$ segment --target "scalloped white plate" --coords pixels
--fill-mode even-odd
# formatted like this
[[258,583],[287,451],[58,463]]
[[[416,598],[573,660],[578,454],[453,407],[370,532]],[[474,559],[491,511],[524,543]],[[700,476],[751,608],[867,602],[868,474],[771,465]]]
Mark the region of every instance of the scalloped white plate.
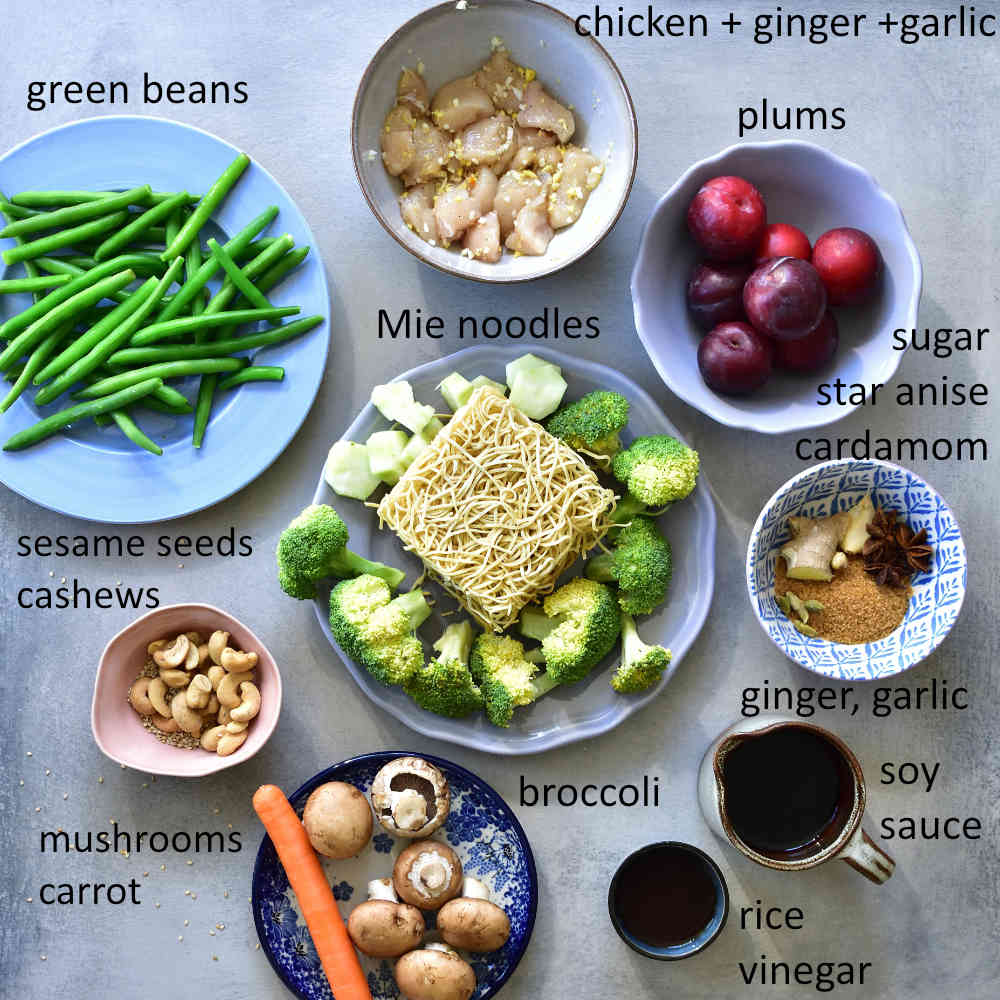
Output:
[[[897,203],[865,169],[814,144],[798,141],[734,145],[688,169],[658,203],[646,225],[631,280],[635,326],[644,347],[665,384],[682,400],[724,425],[771,434],[793,432],[834,422],[857,408],[851,404],[819,406],[816,402],[817,384],[839,378],[849,383],[888,383],[897,370],[903,353],[892,348],[892,330],[915,327],[922,282],[921,261]],[[712,177],[731,174],[744,177],[759,188],[767,204],[768,222],[788,222],[802,229],[813,242],[831,227],[852,226],[868,232],[881,250],[886,267],[878,298],[866,307],[834,310],[841,335],[839,352],[825,371],[810,375],[776,373],[761,390],[749,397],[727,397],[711,392],[698,371],[696,351],[703,334],[690,319],[686,306],[686,284],[701,255],[684,224],[687,208],[698,188]]]
[[[620,696],[609,686],[609,672],[618,655],[616,651],[583,682],[551,692],[533,705],[517,710],[510,729],[494,727],[481,715],[456,720],[438,716],[418,708],[402,690],[381,685],[340,650],[331,634],[328,621],[328,587],[322,589],[315,603],[317,617],[326,635],[353,677],[372,701],[422,735],[501,755],[534,753],[608,732],[655,698],[668,683],[703,624],[713,595],[716,516],[704,473],[694,494],[671,509],[658,523],[673,547],[673,577],[668,600],[654,615],[638,619],[640,633],[646,642],[663,644],[673,651],[673,661],[658,685],[640,696]],[[534,346],[532,352],[559,365],[568,384],[567,401],[597,389],[617,390],[629,399],[632,413],[624,441],[646,434],[680,435],[642,388],[612,369]],[[380,532],[374,511],[353,500],[337,497],[321,478],[313,502],[334,504],[350,530],[350,548],[366,557],[405,569],[411,583],[421,571],[417,557],[404,551],[397,537],[387,529]],[[396,379],[410,381],[417,399],[445,408],[436,387],[448,373],[457,370],[470,379],[480,373],[503,382],[505,363],[525,352],[523,347],[482,346],[466,349],[400,374]],[[363,442],[373,431],[390,426],[369,403],[342,437]],[[437,610],[420,632],[434,639],[454,617],[442,619]],[[440,600],[438,609],[455,608],[455,603],[431,583]],[[579,571],[579,563],[566,577]]]

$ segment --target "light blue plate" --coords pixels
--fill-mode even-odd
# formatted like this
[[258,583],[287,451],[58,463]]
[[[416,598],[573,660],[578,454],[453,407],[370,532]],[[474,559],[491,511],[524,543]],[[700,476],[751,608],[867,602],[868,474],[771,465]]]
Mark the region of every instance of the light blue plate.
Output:
[[[503,908],[511,921],[511,935],[505,946],[496,952],[478,955],[464,954],[476,973],[477,989],[471,1000],[486,1000],[497,992],[518,965],[528,945],[537,911],[538,887],[533,855],[523,829],[506,802],[484,781],[464,768],[442,759],[409,751],[373,753],[344,761],[318,773],[289,797],[300,817],[310,792],[327,781],[346,781],[368,795],[376,773],[388,762],[402,756],[418,755],[436,765],[447,778],[451,792],[451,811],[443,828],[433,835],[453,847],[467,873],[485,883],[493,901]],[[251,907],[262,948],[280,978],[291,991],[304,1000],[329,1000],[332,996],[307,929],[299,913],[285,873],[269,837],[265,836],[259,849],[253,873]],[[392,876],[392,867],[400,850],[412,841],[393,837],[376,825],[376,834],[359,857],[343,861],[323,860],[324,868],[345,919],[354,907],[365,900],[368,881]],[[398,1000],[400,993],[393,977],[393,961],[360,956],[374,1000]],[[433,914],[425,913],[429,928],[433,927]]]
[[[751,533],[746,560],[746,575],[751,604],[763,629],[787,656],[816,674],[846,680],[871,680],[898,674],[924,659],[941,643],[959,615],[965,594],[967,566],[966,553],[959,527],[947,503],[923,480],[912,471],[878,460],[857,461],[848,459],[819,464],[800,472],[780,488],[763,509]],[[934,553],[931,570],[911,577],[912,597],[902,624],[886,638],[867,644],[846,645],[801,635],[779,609],[774,598],[774,576],[779,547],[788,539],[787,518],[794,515],[821,517],[848,509],[864,497],[869,492],[876,507],[899,511],[901,517],[915,532],[925,528]]]
[[[306,417],[323,377],[330,333],[325,323],[300,339],[258,352],[261,363],[282,365],[287,370],[284,382],[249,384],[218,398],[201,450],[191,447],[192,415],[176,417],[139,411],[140,426],[165,449],[162,457],[152,455],[127,442],[115,426],[100,429],[89,420],[21,453],[0,452],[0,482],[39,505],[79,518],[110,523],[148,523],[179,517],[221,501],[251,482],[280,455]],[[228,143],[199,129],[162,119],[136,116],[111,116],[84,120],[43,133],[0,157],[0,191],[9,196],[23,189],[124,189],[147,182],[156,190],[204,192],[240,151]],[[270,296],[276,306],[298,305],[302,315],[329,315],[329,292],[315,239],[291,198],[267,171],[254,161],[212,219],[221,234],[232,234],[270,205],[278,205],[280,214],[265,235],[291,234],[297,245],[313,247],[308,257]],[[32,404],[30,390],[0,419],[2,440],[66,405],[65,398],[39,410]],[[0,321],[32,304],[29,296],[0,297]],[[197,378],[174,384],[191,399],[197,391]],[[7,249],[13,241],[2,240],[0,250]],[[8,276],[24,273],[19,264]]]
[[[612,729],[655,698],[665,688],[702,626],[711,603],[714,581],[716,517],[703,463],[699,484],[693,494],[670,509],[658,522],[673,548],[673,576],[667,601],[652,615],[639,618],[639,633],[647,643],[659,643],[673,650],[673,661],[658,685],[640,695],[620,696],[609,685],[610,672],[619,659],[617,649],[582,682],[555,690],[532,705],[517,709],[509,729],[492,726],[481,713],[462,719],[444,718],[419,708],[401,689],[383,686],[339,649],[330,631],[328,619],[328,587],[321,587],[315,606],[320,626],[354,678],[372,701],[421,734],[493,754],[529,754],[599,735]],[[613,369],[532,345],[514,346],[489,345],[465,349],[397,376],[412,383],[416,399],[444,409],[437,387],[447,374],[457,370],[470,379],[481,373],[503,382],[506,363],[528,351],[559,365],[568,384],[565,400],[571,401],[599,388],[623,393],[632,406],[624,441],[652,433],[680,436],[650,396],[628,378]],[[336,496],[321,477],[313,502],[334,504],[350,531],[350,548],[364,556],[408,571],[406,589],[421,572],[419,559],[404,550],[397,536],[388,529],[380,531],[375,512],[356,501]],[[387,421],[368,403],[342,437],[363,443],[373,431],[390,427]],[[440,611],[455,608],[456,603],[431,582],[438,600],[432,617],[420,632],[433,641],[455,617],[441,617]],[[579,562],[566,573],[565,580],[580,572]]]

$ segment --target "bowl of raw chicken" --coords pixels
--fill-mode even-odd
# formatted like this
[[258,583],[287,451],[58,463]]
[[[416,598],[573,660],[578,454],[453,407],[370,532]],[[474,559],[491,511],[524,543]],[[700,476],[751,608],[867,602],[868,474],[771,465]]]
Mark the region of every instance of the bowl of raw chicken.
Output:
[[520,282],[554,273],[586,255],[611,231],[627,202],[637,163],[637,128],[634,107],[625,82],[610,56],[592,37],[578,35],[571,18],[543,4],[520,0],[499,0],[481,5],[451,1],[427,10],[405,24],[383,44],[365,71],[355,99],[352,128],[353,159],[363,195],[388,234],[417,258],[445,272],[485,282]]

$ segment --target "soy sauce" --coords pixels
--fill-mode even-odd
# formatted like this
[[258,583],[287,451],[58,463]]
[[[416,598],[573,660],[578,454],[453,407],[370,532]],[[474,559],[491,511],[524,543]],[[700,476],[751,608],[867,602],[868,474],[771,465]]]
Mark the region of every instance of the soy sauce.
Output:
[[623,930],[636,941],[655,948],[665,948],[686,943],[708,927],[715,915],[721,890],[707,863],[694,851],[672,844],[656,844],[629,857],[618,873],[613,890],[613,908]]
[[735,834],[751,849],[772,856],[787,856],[815,844],[836,829],[840,815],[849,807],[853,786],[847,763],[837,749],[823,737],[804,727],[788,726],[744,739],[725,755],[722,768],[726,812]]

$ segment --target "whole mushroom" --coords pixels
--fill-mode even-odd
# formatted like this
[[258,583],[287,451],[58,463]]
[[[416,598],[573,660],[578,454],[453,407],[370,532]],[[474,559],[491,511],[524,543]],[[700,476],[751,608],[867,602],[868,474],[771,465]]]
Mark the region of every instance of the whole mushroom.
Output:
[[348,933],[356,947],[365,954],[377,958],[397,957],[418,947],[425,933],[425,921],[418,908],[399,901],[390,879],[371,881],[368,887],[369,898],[354,909],[347,922]]
[[448,845],[435,841],[419,841],[411,844],[400,853],[393,869],[393,885],[400,898],[404,901],[425,910],[437,910],[461,891],[463,876],[462,864],[456,853]]
[[373,829],[372,815],[366,797],[355,786],[342,782],[327,782],[314,790],[307,800],[303,814],[303,823],[312,845],[317,852],[329,858],[341,860],[356,856],[370,840]]
[[509,938],[511,930],[509,918],[503,909],[489,900],[489,892],[480,880],[469,877],[465,877],[461,897],[450,900],[440,910],[437,917],[437,927],[444,941],[453,947],[476,953],[495,951],[503,946]]
[[469,1000],[476,988],[476,978],[472,967],[447,945],[432,943],[421,949],[407,953],[397,961],[395,969],[396,982],[402,994],[410,1000]]
[[375,776],[371,790],[371,797],[376,816],[383,827],[391,833],[403,837],[426,838],[445,822],[450,808],[450,792],[447,780],[437,767],[418,757],[400,757],[385,765]]

